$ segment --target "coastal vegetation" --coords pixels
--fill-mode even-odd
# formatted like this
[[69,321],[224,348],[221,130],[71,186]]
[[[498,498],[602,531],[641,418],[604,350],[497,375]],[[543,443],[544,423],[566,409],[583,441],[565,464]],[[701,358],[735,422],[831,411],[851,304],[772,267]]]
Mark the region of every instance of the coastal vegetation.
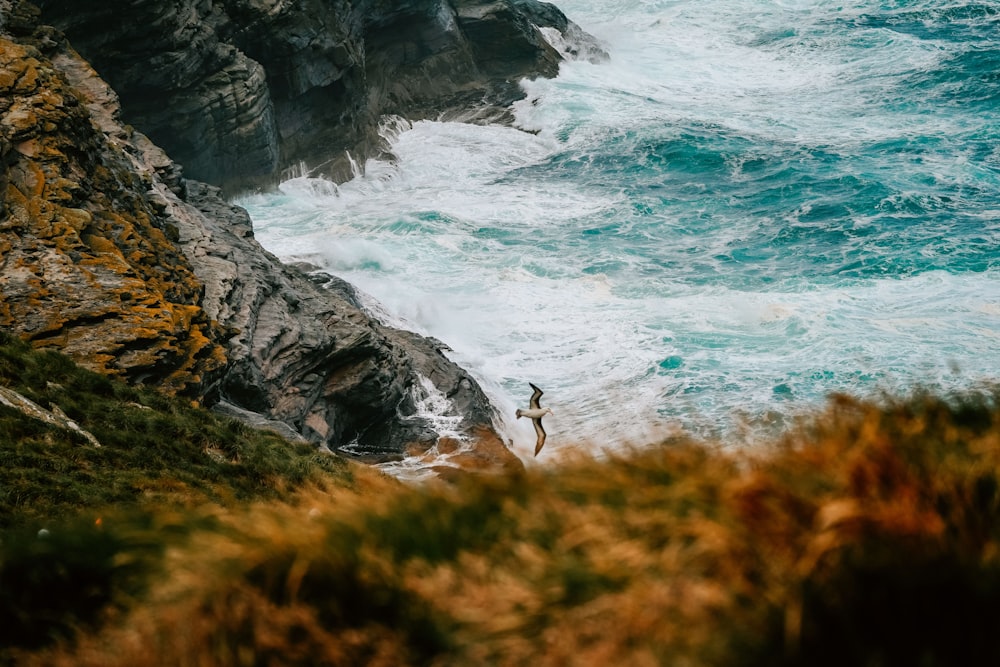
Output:
[[3,661],[21,665],[587,665],[937,665],[994,663],[1000,654],[993,636],[1000,588],[1000,393],[989,388],[947,398],[924,393],[869,402],[835,396],[824,411],[770,445],[749,449],[738,443],[668,442],[599,458],[578,456],[516,474],[462,476],[451,482],[408,486],[364,467],[250,429],[187,403],[84,371],[59,354],[36,351],[8,336],[0,344],[0,383],[43,406],[56,405],[103,445],[0,406],[0,630]]
[[[555,77],[565,61],[604,62],[605,49],[551,5],[530,0],[369,3],[359,12],[340,2],[0,0],[0,666],[264,665],[943,665],[1000,663],[996,615],[1000,592],[1000,387],[864,399],[840,396],[769,444],[671,438],[585,457],[569,432],[527,469],[502,443],[491,421],[494,407],[473,377],[445,356],[445,342],[389,327],[370,314],[356,289],[309,262],[287,266],[259,244],[250,215],[227,197],[308,173],[342,181],[369,157],[387,157],[385,125],[438,117],[508,124],[524,78]],[[552,126],[553,136],[595,136],[546,159],[554,178],[531,166],[482,177],[503,187],[490,211],[533,208],[512,193],[527,179],[546,202],[578,202],[579,188],[595,183],[614,195],[591,221],[571,203],[573,245],[591,250],[631,227],[655,254],[628,256],[632,267],[675,265],[697,290],[664,303],[703,301],[712,318],[755,294],[776,296],[752,305],[737,328],[772,360],[793,349],[788,377],[803,377],[808,313],[834,327],[814,330],[840,358],[844,341],[870,333],[840,321],[875,322],[904,336],[886,339],[893,357],[922,358],[961,326],[960,359],[979,361],[989,353],[996,309],[987,242],[996,199],[971,170],[990,153],[992,25],[990,12],[874,10],[847,21],[842,11],[758,24],[712,5],[710,62],[725,63],[724,32],[736,34],[722,86],[709,96],[695,66],[667,86],[671,104],[693,91],[678,124],[665,125],[658,67],[588,99],[586,81],[559,90],[562,103],[608,123]],[[472,446],[436,469],[443,479],[414,485],[205,409],[217,397],[332,449],[353,443],[374,461],[444,446],[418,403],[440,393]],[[683,12],[628,18],[627,43],[675,39],[678,47],[637,63],[698,63]],[[560,252],[558,243],[518,242],[486,220],[460,226],[518,252]],[[685,227],[673,257],[662,254],[660,222],[709,221],[710,237]],[[814,304],[800,310],[782,305],[792,290],[769,291],[783,266]],[[647,374],[696,369],[665,334],[666,352]],[[589,278],[618,264],[562,257]],[[798,391],[782,378],[763,392],[778,402]],[[555,109],[535,85],[528,105],[537,112]],[[732,293],[732,300],[701,299],[706,283]],[[459,266],[424,255],[417,270]],[[711,391],[719,384],[713,371],[689,387]],[[539,184],[572,183],[564,199]],[[802,40],[831,45],[819,60]],[[896,307],[929,289],[916,310]],[[674,328],[673,309],[652,330]],[[841,376],[820,364],[817,381]],[[736,283],[714,282],[733,267]]]
[[98,513],[104,508],[193,507],[209,502],[223,505],[244,500],[281,497],[288,488],[334,480],[349,480],[351,474],[345,461],[319,452],[310,445],[295,445],[272,433],[254,430],[239,422],[210,412],[185,399],[170,397],[153,388],[141,388],[83,369],[61,353],[34,350],[16,338],[0,332],[0,385],[12,389],[41,406],[54,406],[95,437],[102,446],[96,447],[78,433],[29,418],[16,409],[0,404],[0,528],[44,527],[50,522],[77,515],[82,507]]

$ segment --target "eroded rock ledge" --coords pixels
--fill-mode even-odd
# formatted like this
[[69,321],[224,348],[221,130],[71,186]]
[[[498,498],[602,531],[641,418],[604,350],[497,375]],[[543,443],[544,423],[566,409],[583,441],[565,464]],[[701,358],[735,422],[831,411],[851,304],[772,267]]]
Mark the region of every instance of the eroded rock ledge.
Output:
[[[43,19],[60,29],[121,96],[126,121],[140,129],[184,167],[186,175],[223,187],[227,193],[274,184],[283,174],[303,172],[342,180],[351,175],[353,157],[357,165],[387,149],[376,130],[382,115],[396,114],[411,119],[444,117],[488,121],[503,120],[510,103],[524,95],[517,82],[526,77],[556,75],[562,57],[572,50],[583,57],[600,53],[599,47],[554,6],[534,0],[175,0],[169,2],[38,0]],[[571,46],[559,54],[544,37],[541,29],[558,30]]]

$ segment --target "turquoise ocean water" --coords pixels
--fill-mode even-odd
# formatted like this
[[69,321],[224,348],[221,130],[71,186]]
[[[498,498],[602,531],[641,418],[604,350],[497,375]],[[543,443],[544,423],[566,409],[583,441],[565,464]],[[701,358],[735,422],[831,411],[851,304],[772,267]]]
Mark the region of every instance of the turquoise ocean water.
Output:
[[263,244],[283,258],[309,258],[365,290],[386,319],[448,342],[453,358],[476,375],[506,416],[501,428],[525,457],[535,440],[529,424],[511,419],[514,408],[527,403],[529,380],[541,386],[556,414],[545,419],[550,436],[543,458],[573,447],[615,447],[682,430],[702,436],[759,435],[821,405],[832,391],[867,396],[925,386],[946,391],[1000,378],[1000,2],[685,0],[564,0],[558,4],[571,18],[602,41],[612,56],[608,63],[567,62],[557,79],[523,83],[529,96],[515,107],[518,129],[429,122],[389,126],[398,163],[369,162],[364,175],[340,186],[302,178],[283,184],[281,193],[244,198]]

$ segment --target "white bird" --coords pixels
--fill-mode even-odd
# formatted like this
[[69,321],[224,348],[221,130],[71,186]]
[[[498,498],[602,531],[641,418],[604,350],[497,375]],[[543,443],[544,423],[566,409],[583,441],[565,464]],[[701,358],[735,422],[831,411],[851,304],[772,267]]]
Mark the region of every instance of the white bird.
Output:
[[516,414],[516,418],[527,417],[531,419],[537,436],[535,452],[536,457],[544,445],[546,437],[546,433],[542,425],[542,417],[547,414],[554,414],[550,407],[543,408],[540,406],[539,399],[543,394],[542,390],[530,382],[529,385],[533,390],[529,403],[530,409],[517,409]]

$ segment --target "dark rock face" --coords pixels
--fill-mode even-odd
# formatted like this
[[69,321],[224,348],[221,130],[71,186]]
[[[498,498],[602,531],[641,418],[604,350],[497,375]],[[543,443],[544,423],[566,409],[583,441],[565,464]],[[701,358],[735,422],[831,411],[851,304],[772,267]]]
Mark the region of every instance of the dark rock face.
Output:
[[329,289],[324,286],[331,276],[321,280],[284,265],[254,242],[247,212],[223,201],[217,188],[188,180],[186,201],[173,203],[180,233],[180,243],[206,288],[202,306],[212,318],[235,333],[227,342],[231,363],[215,391],[224,401],[292,425],[296,431],[311,440],[335,448],[350,445],[353,451],[371,456],[398,454],[404,447],[433,443],[437,435],[416,413],[416,404],[426,390],[420,379],[427,378],[437,390],[450,397],[455,414],[463,416],[462,429],[467,431],[491,425],[493,411],[476,382],[441,353],[433,340],[384,326],[363,312],[345,289]]
[[569,39],[585,42],[589,39],[554,6],[534,0],[179,0],[170,2],[39,0],[44,19],[61,29],[120,95],[126,120],[139,128],[183,165],[190,176],[222,186],[229,192],[276,182],[285,170],[325,175],[341,181],[352,174],[351,153],[357,163],[386,149],[376,130],[380,117],[393,113],[412,119],[444,116],[498,120],[504,117],[508,105],[523,94],[516,82],[525,77],[554,76],[563,56],[546,41],[538,27],[556,29]]
[[438,434],[418,412],[418,402],[429,392],[439,392],[450,398],[450,414],[469,437],[486,444],[471,454],[491,467],[521,464],[498,440],[492,425],[493,410],[477,383],[441,353],[438,342],[382,325],[360,308],[351,288],[333,277],[312,276],[280,262],[257,244],[246,212],[225,202],[218,188],[182,178],[179,166],[145,136],[120,123],[118,97],[56,31],[36,25],[29,5],[0,1],[0,325],[39,345],[60,349],[91,368],[219,403],[231,414],[335,450],[347,446],[375,460],[433,446]]

